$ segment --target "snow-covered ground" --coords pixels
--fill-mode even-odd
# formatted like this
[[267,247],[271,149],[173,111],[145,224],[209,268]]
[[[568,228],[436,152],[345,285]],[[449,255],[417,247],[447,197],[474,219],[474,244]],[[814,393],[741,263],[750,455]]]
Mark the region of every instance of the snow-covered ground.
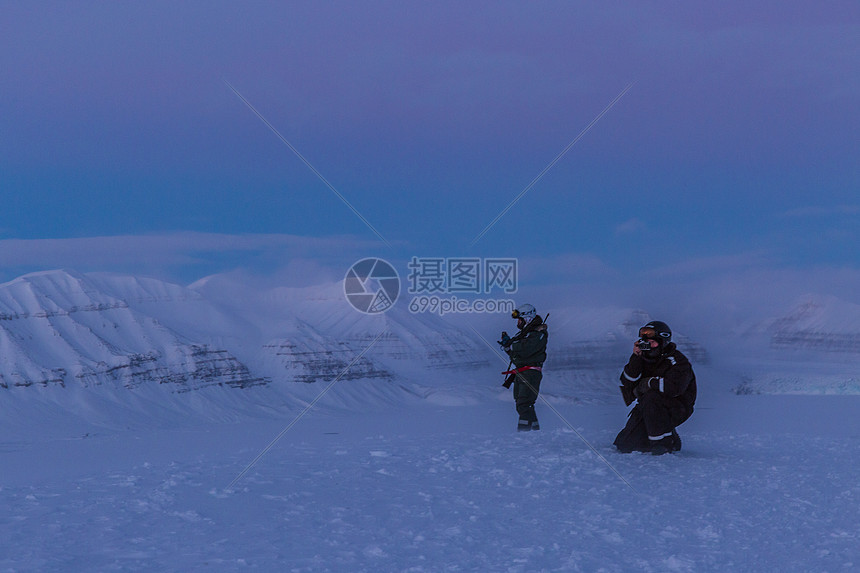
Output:
[[[738,396],[704,379],[697,413],[680,430],[685,445],[680,455],[616,454],[610,444],[626,418],[623,404],[581,404],[555,397],[548,386],[545,394],[561,418],[540,402],[541,432],[515,433],[515,414],[508,394],[492,389],[461,395],[453,385],[436,391],[433,398],[344,410],[328,406],[349,388],[335,386],[229,489],[229,485],[299,413],[299,408],[228,422],[190,420],[168,429],[157,419],[130,427],[96,425],[35,411],[30,424],[20,417],[4,424],[0,447],[0,571],[833,571],[860,570],[860,444],[860,396]],[[579,439],[577,431],[601,454],[600,458]],[[196,393],[185,393],[178,399],[191,401]]]
[[550,349],[539,408],[543,431],[518,434],[511,396],[498,385],[507,362],[493,348],[500,317],[471,315],[450,322],[396,308],[383,316],[360,316],[347,305],[338,283],[303,289],[255,290],[218,276],[186,287],[131,277],[51,271],[28,275],[0,286],[0,572],[26,571],[860,571],[860,398],[857,377],[860,355],[859,306],[831,298],[808,298],[780,315],[756,318],[732,336],[696,339],[677,331],[678,346],[692,359],[699,383],[698,411],[680,428],[684,450],[675,456],[620,455],[610,446],[627,413],[617,389],[617,377],[639,325],[649,318],[642,310],[621,307],[552,309]]

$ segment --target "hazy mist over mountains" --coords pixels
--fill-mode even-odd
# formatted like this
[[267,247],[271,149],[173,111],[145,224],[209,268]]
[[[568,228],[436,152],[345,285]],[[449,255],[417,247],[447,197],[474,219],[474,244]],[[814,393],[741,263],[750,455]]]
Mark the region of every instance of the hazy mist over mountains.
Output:
[[[132,275],[82,274],[71,271],[47,271],[23,276],[0,286],[0,387],[22,401],[81,401],[97,411],[118,402],[125,408],[170,408],[180,394],[217,390],[218,407],[197,405],[190,408],[226,416],[264,400],[290,408],[336,380],[344,404],[431,396],[440,389],[455,389],[463,398],[497,389],[505,363],[494,342],[500,329],[515,330],[509,316],[452,314],[444,317],[408,311],[406,297],[385,314],[367,315],[355,311],[346,301],[339,281],[301,288],[254,286],[233,276],[215,275],[187,287]],[[744,323],[713,341],[676,329],[674,341],[690,357],[710,391],[750,393],[860,393],[853,367],[860,362],[860,306],[829,296],[807,296],[775,315]],[[627,358],[637,328],[653,316],[642,309],[607,306],[568,306],[549,309],[551,340],[545,387],[547,395],[578,402],[604,402],[616,399],[618,370]],[[215,395],[202,393],[210,403]]]

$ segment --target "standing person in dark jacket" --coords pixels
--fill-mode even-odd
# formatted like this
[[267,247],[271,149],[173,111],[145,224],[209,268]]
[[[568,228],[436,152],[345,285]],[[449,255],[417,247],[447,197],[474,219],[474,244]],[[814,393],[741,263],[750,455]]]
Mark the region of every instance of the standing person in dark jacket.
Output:
[[515,368],[504,373],[509,375],[505,383],[506,388],[513,382],[513,394],[519,418],[518,431],[540,430],[534,406],[538,397],[542,373],[542,366],[546,359],[546,348],[548,336],[547,326],[531,304],[523,304],[513,311],[512,317],[517,319],[518,334],[511,338],[503,331],[499,343],[510,357]]
[[639,338],[634,345],[633,352],[621,375],[621,389],[626,406],[638,399],[637,405],[630,412],[627,424],[616,438],[614,444],[621,452],[649,451],[656,456],[681,450],[681,441],[675,428],[687,420],[693,412],[697,391],[695,374],[689,361],[671,341],[671,329],[662,321],[652,321],[639,329]]

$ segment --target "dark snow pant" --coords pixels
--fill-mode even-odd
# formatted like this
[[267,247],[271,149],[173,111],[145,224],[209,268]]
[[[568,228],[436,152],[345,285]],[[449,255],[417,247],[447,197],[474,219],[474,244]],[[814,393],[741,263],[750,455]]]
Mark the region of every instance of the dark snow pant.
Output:
[[538,421],[534,406],[538,396],[540,384],[542,377],[541,371],[535,370],[525,370],[515,377],[513,387],[513,394],[520,421],[525,421],[530,425]]
[[637,404],[630,412],[626,426],[616,437],[614,444],[619,450],[625,453],[635,451],[650,451],[652,441],[649,437],[659,437],[672,434],[675,428],[684,422],[691,416],[693,409],[686,406],[680,399],[667,397],[655,390],[650,390],[640,397]]

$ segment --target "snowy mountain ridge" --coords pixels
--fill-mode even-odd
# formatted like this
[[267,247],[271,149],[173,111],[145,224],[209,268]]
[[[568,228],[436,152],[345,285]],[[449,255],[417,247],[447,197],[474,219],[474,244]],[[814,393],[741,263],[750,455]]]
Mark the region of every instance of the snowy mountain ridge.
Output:
[[789,314],[772,322],[768,328],[771,339],[771,347],[779,349],[797,347],[834,353],[860,354],[860,305],[843,302],[831,296],[817,297],[810,295],[799,301]]
[[84,275],[66,271],[37,273],[25,276],[0,286],[0,388],[75,384],[85,387],[107,384],[132,389],[148,383],[167,384],[178,393],[211,385],[227,385],[241,388],[266,383],[263,379],[251,375],[247,368],[226,350],[189,339],[163,326],[156,319],[131,309],[129,301],[113,296]]
[[[429,314],[413,314],[402,304],[381,315],[363,315],[350,307],[338,282],[303,288],[245,289],[241,282],[218,275],[186,287],[148,278],[66,271],[48,271],[26,275],[0,286],[0,388],[101,388],[103,392],[157,388],[154,400],[171,400],[167,395],[217,387],[238,389],[269,388],[274,403],[308,400],[315,391],[313,382],[362,382],[346,392],[369,399],[396,399],[396,395],[431,395],[437,387],[454,388],[462,395],[497,387],[507,359],[495,348],[496,328],[512,327],[509,317],[472,316],[445,319]],[[824,351],[843,360],[859,357],[860,307],[827,297],[803,301],[783,316],[760,322],[743,334],[752,348],[762,351],[761,360],[739,358],[736,373],[745,380],[739,393],[803,392],[797,373],[812,372],[814,384],[826,386],[826,392],[854,392],[856,385],[837,369],[817,369],[809,365],[809,351]],[[606,400],[617,397],[617,377],[639,326],[651,318],[635,308],[553,308],[550,323],[552,350],[546,365],[547,391],[579,401]],[[674,339],[698,368],[710,362],[704,346],[677,332]],[[226,408],[249,395],[238,394],[224,402]]]
[[196,285],[200,290],[137,277],[110,275],[85,275],[70,271],[49,271],[26,275],[0,286],[0,388],[102,386],[135,390],[151,385],[173,394],[216,385],[242,389],[276,385],[280,394],[306,394],[289,383],[329,382],[335,379],[390,381],[409,378],[414,373],[450,367],[477,368],[488,366],[485,350],[456,328],[434,317],[417,317],[403,310],[382,316],[366,316],[352,310],[334,284],[310,289],[275,289],[238,295],[228,289],[212,293],[213,280]]
[[833,296],[807,295],[797,300],[786,312],[779,316],[760,321],[738,333],[736,337],[745,341],[746,352],[738,357],[738,369],[743,381],[733,390],[740,394],[860,394],[860,379],[855,372],[860,358],[860,305],[841,300]]

